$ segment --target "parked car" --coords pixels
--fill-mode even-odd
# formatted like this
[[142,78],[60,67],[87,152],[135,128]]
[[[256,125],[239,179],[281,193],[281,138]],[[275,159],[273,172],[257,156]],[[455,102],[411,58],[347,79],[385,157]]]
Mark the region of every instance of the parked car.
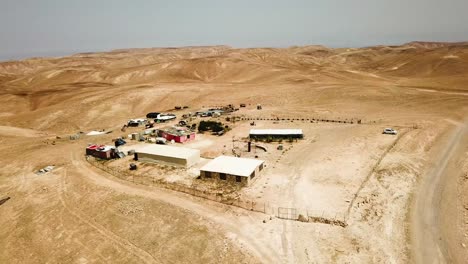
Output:
[[116,139],[115,143],[115,147],[118,147],[123,145],[126,144],[126,141],[121,138],[117,138],[119,139]]
[[151,118],[152,119],[157,118],[160,113],[156,112],[151,112],[146,115],[147,118]]
[[137,127],[141,125],[143,125],[147,122],[146,121],[145,119],[132,119],[128,121],[127,126],[130,127]]
[[161,137],[157,137],[156,140],[156,144],[160,144],[164,145],[167,144],[167,140],[166,139]]
[[386,134],[397,135],[397,131],[392,128],[386,128],[383,130],[383,134]]

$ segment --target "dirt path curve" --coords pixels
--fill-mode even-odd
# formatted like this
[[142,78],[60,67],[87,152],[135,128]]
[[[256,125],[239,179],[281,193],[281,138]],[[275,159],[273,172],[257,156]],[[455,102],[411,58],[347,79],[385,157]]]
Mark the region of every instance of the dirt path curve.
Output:
[[450,177],[449,173],[446,169],[451,159],[454,158],[463,136],[468,132],[468,122],[463,124],[459,124],[452,133],[448,139],[444,147],[439,151],[438,156],[433,164],[433,168],[429,170],[422,180],[419,188],[414,198],[411,213],[411,228],[412,232],[411,243],[414,245],[412,255],[415,263],[450,263],[445,239],[442,238],[441,230],[441,226],[440,204],[442,192],[446,182]]
[[93,218],[85,215],[84,215],[78,210],[72,206],[68,205],[65,198],[66,193],[68,193],[67,186],[64,182],[68,176],[67,170],[63,170],[62,179],[60,183],[59,194],[59,199],[62,205],[69,215],[73,215],[77,222],[87,225],[93,229],[104,237],[109,241],[111,241],[121,249],[127,251],[131,255],[133,255],[138,258],[140,263],[162,263],[153,256],[148,252],[138,247],[134,244],[127,240],[115,234],[91,219]]
[[[161,201],[195,213],[215,222],[227,231],[230,235],[234,237],[260,260],[265,263],[275,263],[282,259],[276,249],[270,246],[265,240],[258,236],[257,232],[252,232],[253,229],[259,230],[255,226],[261,224],[261,220],[249,217],[239,217],[235,218],[224,213],[219,205],[207,206],[197,202],[187,195],[174,193],[162,189],[150,190],[148,188],[136,186],[122,182],[116,178],[111,176],[112,178],[102,175],[105,173],[101,171],[97,172],[77,153],[72,153],[72,165],[76,168],[78,173],[92,181],[94,184],[112,189],[123,193]],[[215,203],[210,201],[205,201],[208,203]]]

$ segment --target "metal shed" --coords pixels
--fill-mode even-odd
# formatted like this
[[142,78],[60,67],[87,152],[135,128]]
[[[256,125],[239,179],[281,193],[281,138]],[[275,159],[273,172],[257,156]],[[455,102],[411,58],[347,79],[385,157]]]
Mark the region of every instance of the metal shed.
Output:
[[192,166],[198,162],[200,158],[200,151],[195,149],[178,147],[162,145],[155,145],[151,145],[145,146],[135,150],[135,158],[140,161],[147,162],[160,162],[188,167]]
[[293,138],[295,139],[298,138],[300,139],[304,137],[302,129],[251,129],[249,134],[250,138],[255,139],[260,139],[269,137],[274,138],[280,138],[284,139]]

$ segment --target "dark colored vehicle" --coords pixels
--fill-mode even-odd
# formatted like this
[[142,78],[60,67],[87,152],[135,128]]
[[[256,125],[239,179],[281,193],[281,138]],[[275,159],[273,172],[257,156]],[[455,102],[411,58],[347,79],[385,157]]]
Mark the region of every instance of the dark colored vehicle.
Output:
[[157,118],[160,113],[156,112],[151,112],[147,114],[146,117],[147,118],[153,118],[151,119]]
[[115,143],[115,147],[118,147],[126,144],[126,141],[120,138],[116,140]]

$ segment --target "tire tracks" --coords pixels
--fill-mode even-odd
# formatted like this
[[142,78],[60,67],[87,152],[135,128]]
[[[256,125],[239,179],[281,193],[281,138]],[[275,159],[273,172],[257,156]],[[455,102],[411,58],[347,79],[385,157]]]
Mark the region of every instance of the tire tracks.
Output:
[[64,169],[64,174],[60,182],[59,195],[59,199],[62,205],[65,209],[69,213],[74,216],[77,220],[89,226],[95,230],[105,238],[114,243],[132,255],[138,258],[143,263],[159,263],[151,254],[144,250],[138,247],[134,244],[110,231],[104,227],[94,221],[88,219],[91,217],[87,217],[81,213],[77,210],[67,204],[63,194],[68,191],[65,183],[64,183],[67,176],[67,171],[68,170]]
[[378,160],[359,187],[357,191],[355,193],[348,207],[346,214],[346,218],[349,219],[350,214],[353,207],[362,190],[367,184],[375,173],[376,170],[380,165],[382,161],[390,151],[394,149],[394,148],[404,135],[405,136],[410,130],[406,130],[401,133],[400,134],[397,138],[382,154]]
[[463,137],[468,133],[468,122],[458,125],[453,132],[435,160],[431,169],[427,171],[419,188],[415,194],[411,217],[411,229],[413,229],[412,242],[414,245],[412,252],[415,263],[448,263],[452,262],[450,258],[446,243],[440,229],[441,222],[440,218],[444,216],[439,212],[442,192],[444,187],[450,176],[442,177],[447,174],[447,167],[453,157],[457,152]]
[[[120,192],[160,201],[180,208],[189,211],[206,218],[212,220],[228,232],[234,234],[241,244],[245,246],[261,261],[265,263],[275,263],[282,259],[277,250],[263,243],[259,242],[258,234],[253,234],[241,226],[247,226],[252,224],[251,219],[246,223],[243,219],[237,220],[229,216],[223,216],[220,212],[202,204],[197,202],[193,199],[185,199],[184,194],[176,195],[168,191],[158,189],[157,193],[137,186],[133,186],[126,182],[123,183],[113,177],[110,179],[92,170],[83,159],[72,154],[72,165],[77,168],[77,172],[90,180],[95,184]],[[101,170],[100,172],[104,174]]]

